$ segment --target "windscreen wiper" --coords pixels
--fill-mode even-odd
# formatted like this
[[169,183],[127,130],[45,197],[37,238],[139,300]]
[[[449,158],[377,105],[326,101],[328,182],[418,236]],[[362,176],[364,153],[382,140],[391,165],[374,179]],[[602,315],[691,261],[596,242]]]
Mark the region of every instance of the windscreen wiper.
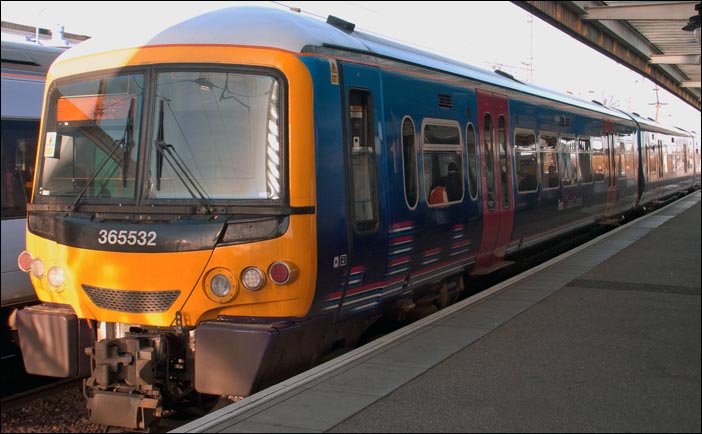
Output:
[[94,181],[110,159],[122,148],[120,141],[115,141],[113,149],[111,153],[105,157],[99,166],[92,175],[81,190],[76,198],[67,209],[70,213],[74,210],[79,202],[85,194],[90,186]]
[[125,127],[123,138],[121,144],[123,148],[122,175],[122,179],[123,187],[126,187],[127,183],[127,174],[129,166],[129,158],[132,146],[134,145],[133,131],[134,119],[135,98],[131,98],[130,105],[127,117],[127,123]]
[[164,157],[187,190],[192,197],[196,200],[206,209],[208,214],[212,214],[212,210],[209,203],[209,199],[204,192],[204,188],[197,180],[190,170],[185,162],[172,145],[165,142],[164,123],[164,100],[160,100],[157,138],[154,144],[158,154],[156,164],[156,189],[160,191],[163,162]]
[[123,172],[123,184],[126,188],[126,172],[128,168],[129,151],[133,145],[133,120],[134,114],[135,98],[131,98],[130,107],[127,118],[128,117],[122,140],[115,140],[111,151],[103,160],[81,190],[76,198],[68,208],[69,212],[72,212],[85,194],[98,175],[106,165],[116,154],[118,150],[122,149],[124,153],[122,162]]

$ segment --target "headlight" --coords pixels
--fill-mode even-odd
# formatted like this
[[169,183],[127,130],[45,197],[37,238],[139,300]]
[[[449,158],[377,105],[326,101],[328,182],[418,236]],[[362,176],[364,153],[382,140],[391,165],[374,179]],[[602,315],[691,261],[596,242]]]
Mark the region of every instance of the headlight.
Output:
[[261,270],[256,267],[247,267],[242,273],[241,279],[244,286],[248,289],[254,291],[258,290],[262,288],[265,282],[265,278],[264,274]]
[[45,268],[45,266],[43,262],[40,258],[36,258],[32,261],[31,266],[31,273],[37,278],[42,278],[44,274]]
[[47,275],[47,279],[49,283],[52,287],[57,288],[64,284],[64,270],[61,268],[56,266],[52,266],[48,271]]
[[216,268],[209,271],[205,279],[205,292],[209,299],[218,303],[225,303],[230,301],[235,298],[238,292],[238,283],[229,270],[222,268]]

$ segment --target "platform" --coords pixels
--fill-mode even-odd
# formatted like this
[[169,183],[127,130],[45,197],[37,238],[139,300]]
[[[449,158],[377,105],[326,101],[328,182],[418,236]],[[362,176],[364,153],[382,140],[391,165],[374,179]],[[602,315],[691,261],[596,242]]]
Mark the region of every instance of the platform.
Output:
[[181,427],[171,432],[701,432],[701,208],[699,191],[610,232],[544,264],[324,364]]

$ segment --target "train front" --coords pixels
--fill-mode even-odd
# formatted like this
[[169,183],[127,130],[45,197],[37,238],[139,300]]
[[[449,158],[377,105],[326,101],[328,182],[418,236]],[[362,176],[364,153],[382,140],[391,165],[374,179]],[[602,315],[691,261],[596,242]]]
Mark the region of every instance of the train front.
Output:
[[313,303],[316,273],[315,207],[311,78],[296,55],[282,50],[230,45],[154,44],[85,54],[78,51],[60,59],[51,70],[47,86],[34,193],[28,216],[27,248],[18,261],[30,275],[42,305],[21,311],[18,320],[25,365],[30,373],[62,377],[91,373],[84,386],[93,423],[142,429],[168,409],[199,399],[197,392],[216,395],[246,395],[294,367],[308,363],[297,349],[305,328],[301,323]]

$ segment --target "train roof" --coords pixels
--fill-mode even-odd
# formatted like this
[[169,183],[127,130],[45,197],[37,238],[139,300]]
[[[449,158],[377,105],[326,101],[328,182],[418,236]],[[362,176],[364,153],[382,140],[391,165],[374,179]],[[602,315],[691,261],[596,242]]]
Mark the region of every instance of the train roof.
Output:
[[642,130],[678,136],[681,135],[692,137],[694,137],[696,133],[679,127],[662,124],[651,118],[644,117],[634,111],[630,113],[622,111],[637,122]]
[[69,58],[113,49],[146,46],[188,44],[224,44],[265,47],[272,47],[298,53],[313,52],[315,48],[322,47],[372,55],[455,75],[593,111],[630,120],[623,113],[594,102],[582,100],[544,88],[521,82],[507,75],[502,75],[373,35],[355,30],[353,24],[332,17],[326,22],[297,13],[265,7],[242,6],[226,8],[199,15],[163,29],[150,28],[141,36],[132,31],[127,35],[119,35],[119,39],[105,40],[94,38],[77,45],[61,58]]
[[45,73],[56,58],[66,50],[55,47],[44,46],[36,44],[5,40],[1,40],[1,53],[2,67],[18,70]]

